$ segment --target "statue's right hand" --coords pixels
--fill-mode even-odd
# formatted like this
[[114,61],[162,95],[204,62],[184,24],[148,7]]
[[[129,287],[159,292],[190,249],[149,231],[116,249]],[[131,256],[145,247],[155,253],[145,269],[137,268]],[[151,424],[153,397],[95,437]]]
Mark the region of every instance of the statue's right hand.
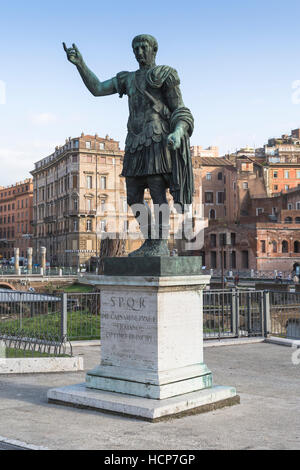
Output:
[[74,43],[71,48],[67,48],[65,43],[63,41],[63,47],[67,55],[68,60],[75,65],[80,65],[83,63],[83,59],[82,56],[77,47]]

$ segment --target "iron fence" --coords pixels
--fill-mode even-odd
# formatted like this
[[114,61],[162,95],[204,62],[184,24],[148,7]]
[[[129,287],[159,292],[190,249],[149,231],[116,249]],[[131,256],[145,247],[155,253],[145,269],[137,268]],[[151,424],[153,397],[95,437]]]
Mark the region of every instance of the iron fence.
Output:
[[270,305],[271,327],[271,334],[278,336],[296,339],[300,339],[300,292],[290,292],[270,291]]
[[203,292],[203,329],[204,339],[215,338],[237,337],[246,336],[264,336],[266,333],[266,323],[265,319],[267,314],[266,309],[266,293],[262,291],[231,289],[232,290],[208,290]]
[[[45,276],[73,276],[78,275],[78,269],[71,267],[61,267],[63,268],[55,267],[46,267],[42,274]],[[19,266],[19,274],[23,276],[24,275],[41,275],[41,267],[35,266],[29,271],[27,266]],[[0,276],[10,276],[17,275],[16,271],[14,266],[8,265],[0,265]]]
[[19,330],[20,331],[11,331],[10,334],[0,334],[0,358],[15,358],[45,357],[61,357],[72,356],[72,345],[66,338],[62,338],[55,335],[53,336],[48,334],[43,337],[33,337],[27,336],[28,332]]
[[[2,290],[0,294],[0,339],[11,340],[18,340],[23,349],[31,348],[35,338],[36,347],[41,346],[48,341],[48,345],[60,344],[66,341],[100,339],[100,292],[81,293],[45,294]],[[234,288],[223,290],[204,290],[203,295],[203,329],[204,339],[217,339],[233,337],[246,337],[265,336],[269,334],[300,339],[300,293],[294,292],[272,291],[256,291],[252,289],[240,289]]]
[[0,338],[13,337],[33,338],[52,341],[54,337],[58,342],[65,338],[72,340],[99,339],[100,335],[100,293],[76,293],[48,294],[32,293],[21,291],[0,290]]

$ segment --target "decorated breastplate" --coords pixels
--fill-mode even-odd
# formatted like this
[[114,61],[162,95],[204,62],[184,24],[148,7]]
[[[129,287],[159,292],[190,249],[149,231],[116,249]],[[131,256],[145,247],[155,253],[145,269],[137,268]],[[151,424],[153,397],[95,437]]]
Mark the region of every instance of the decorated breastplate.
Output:
[[128,135],[126,140],[125,151],[133,153],[145,146],[149,146],[154,142],[161,142],[163,138],[169,134],[170,130],[169,124],[170,112],[163,102],[163,98],[161,89],[155,89],[147,86],[146,75],[146,71],[140,70],[132,74],[130,86],[128,91],[129,105]]

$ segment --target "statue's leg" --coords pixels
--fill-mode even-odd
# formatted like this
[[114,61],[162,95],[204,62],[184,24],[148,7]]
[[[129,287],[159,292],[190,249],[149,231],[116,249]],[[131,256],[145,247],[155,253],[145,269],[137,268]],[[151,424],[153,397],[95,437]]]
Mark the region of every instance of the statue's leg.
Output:
[[133,214],[137,220],[139,224],[141,232],[145,240],[151,239],[151,231],[153,231],[153,224],[151,212],[149,205],[145,203],[144,198],[144,191],[147,186],[147,182],[146,178],[142,177],[126,177],[127,199],[127,204],[131,207]]
[[152,175],[147,177],[148,186],[150,190],[151,197],[154,205],[155,227],[155,238],[161,240],[167,240],[169,237],[169,230],[170,210],[166,195],[167,186],[166,181],[162,175]]

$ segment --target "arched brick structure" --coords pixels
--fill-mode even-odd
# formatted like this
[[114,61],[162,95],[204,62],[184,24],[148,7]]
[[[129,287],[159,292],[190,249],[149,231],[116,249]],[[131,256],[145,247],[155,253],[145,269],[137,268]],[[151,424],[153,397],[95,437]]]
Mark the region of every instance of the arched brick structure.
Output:
[[16,290],[16,288],[12,285],[8,283],[4,282],[1,282],[0,280],[0,289],[3,288],[12,290]]

